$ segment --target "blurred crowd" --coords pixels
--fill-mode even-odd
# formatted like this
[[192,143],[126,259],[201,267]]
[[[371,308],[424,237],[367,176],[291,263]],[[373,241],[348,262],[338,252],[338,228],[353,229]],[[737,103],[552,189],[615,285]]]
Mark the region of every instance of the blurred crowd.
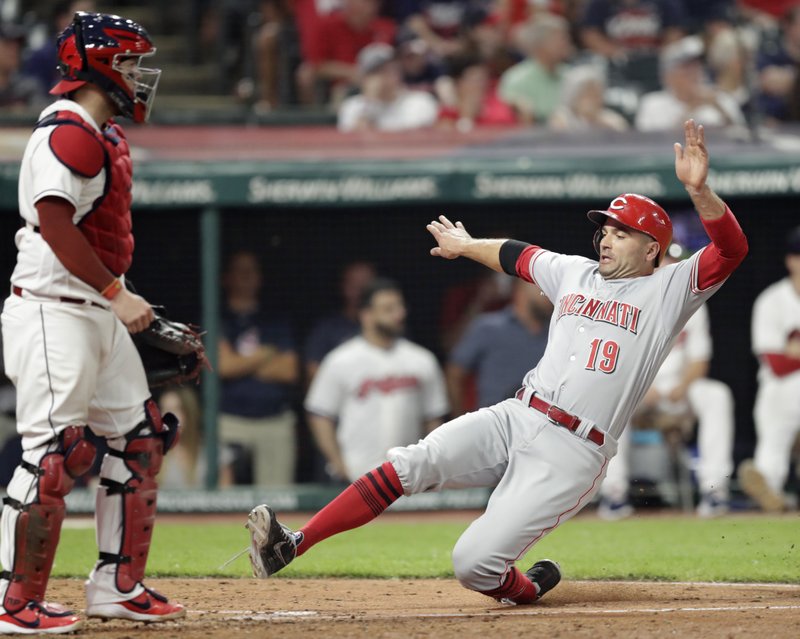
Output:
[[[259,113],[305,107],[335,109],[341,131],[372,129],[394,131],[437,126],[467,131],[477,126],[537,125],[564,132],[598,129],[651,131],[676,127],[690,116],[712,126],[771,124],[800,119],[800,6],[797,0],[405,0],[194,0],[194,58],[219,65],[220,89],[236,95]],[[24,10],[25,3],[6,0],[0,4],[0,109],[33,108],[45,103],[56,73],[53,39],[76,10],[108,9],[91,0],[45,3],[51,14]]]

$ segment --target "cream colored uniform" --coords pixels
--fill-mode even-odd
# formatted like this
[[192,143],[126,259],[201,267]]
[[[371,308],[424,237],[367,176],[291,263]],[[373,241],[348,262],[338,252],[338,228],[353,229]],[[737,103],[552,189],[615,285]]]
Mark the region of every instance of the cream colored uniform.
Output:
[[336,438],[351,480],[384,463],[389,448],[414,443],[425,435],[424,426],[426,421],[443,417],[449,410],[443,375],[434,355],[429,351],[405,339],[398,339],[390,349],[379,348],[358,335],[331,351],[323,360],[305,399],[305,410],[337,422]]
[[[792,445],[800,430],[800,370],[781,377],[777,376],[766,362],[762,361],[758,374],[759,385],[754,410],[754,415],[757,439],[754,461],[756,467],[777,494],[781,495],[788,475]],[[757,298],[754,305],[752,319],[752,346],[754,354],[759,358],[768,353],[784,353],[790,336],[800,332],[800,297],[787,277],[766,288]]]
[[[92,179],[76,175],[56,158],[48,143],[53,126],[43,126],[35,129],[26,147],[20,169],[19,206],[25,225],[16,233],[17,263],[11,278],[12,292],[3,304],[2,321],[5,373],[17,388],[17,430],[22,437],[23,461],[37,468],[43,456],[54,449],[56,436],[69,425],[89,425],[94,433],[106,437],[110,448],[124,450],[124,435],[145,420],[144,402],[150,397],[144,367],[127,329],[111,310],[109,303],[95,289],[70,273],[35,228],[40,224],[35,204],[49,195],[69,201],[76,209],[73,220],[76,224],[91,211],[94,203],[103,192],[106,179],[106,168]],[[122,526],[122,507],[119,498],[97,495],[98,545],[102,551],[117,552]],[[114,565],[93,570],[87,589],[89,604],[126,600],[139,595],[144,589],[140,584],[130,593],[118,593],[114,584]],[[38,478],[20,465],[7,488],[9,496],[26,505],[34,497]],[[12,542],[19,510],[4,507],[2,521],[2,562],[5,567],[12,565],[14,549]],[[122,459],[106,456],[100,476],[124,483],[132,476]],[[58,111],[73,111],[100,131],[88,112],[71,100],[58,100],[43,111],[39,119]],[[0,579],[0,602],[8,582]]]

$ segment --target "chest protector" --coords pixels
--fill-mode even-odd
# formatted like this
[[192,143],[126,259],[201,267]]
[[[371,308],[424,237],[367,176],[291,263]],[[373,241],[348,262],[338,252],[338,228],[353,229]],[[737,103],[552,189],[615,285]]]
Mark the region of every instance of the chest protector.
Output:
[[37,123],[36,128],[55,125],[50,135],[50,147],[57,159],[74,173],[86,178],[94,178],[105,168],[105,180],[103,192],[93,203],[91,209],[76,223],[105,266],[116,276],[124,274],[131,265],[134,243],[130,208],[131,204],[132,168],[129,146],[119,125],[113,124],[99,132],[76,113],[69,111],[59,111],[48,116]]

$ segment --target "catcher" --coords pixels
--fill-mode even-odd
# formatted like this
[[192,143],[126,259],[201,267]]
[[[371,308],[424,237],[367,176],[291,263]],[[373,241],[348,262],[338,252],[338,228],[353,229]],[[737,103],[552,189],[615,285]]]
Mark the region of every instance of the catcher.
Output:
[[148,301],[124,288],[124,279],[132,261],[131,204],[132,164],[124,132],[112,118],[122,115],[141,123],[148,120],[161,70],[143,68],[141,62],[156,51],[146,31],[137,23],[112,15],[79,12],[57,40],[61,80],[50,92],[60,97],[43,111],[24,152],[19,179],[19,208],[22,225],[15,237],[18,254],[2,316],[5,371],[17,389],[17,428],[23,439],[23,457],[8,486],[0,526],[0,634],[65,633],[79,628],[81,619],[63,607],[44,600],[65,511],[65,498],[77,478],[91,468],[97,451],[86,437],[88,428],[107,439],[109,451],[103,460],[95,512],[99,558],[86,583],[88,617],[154,622],[185,617],[185,608],[142,584],[156,512],[157,475],[164,455],[178,439],[178,424],[173,415],[161,415],[150,395],[145,369],[131,337],[152,325],[156,315]]

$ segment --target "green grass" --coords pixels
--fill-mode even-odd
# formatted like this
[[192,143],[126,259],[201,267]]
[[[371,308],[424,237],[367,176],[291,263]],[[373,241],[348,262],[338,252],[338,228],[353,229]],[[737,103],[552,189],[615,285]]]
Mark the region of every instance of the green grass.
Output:
[[[588,517],[568,522],[538,544],[519,564],[524,569],[539,557],[558,559],[568,579],[632,579],[636,580],[800,582],[800,520],[794,518],[736,517],[707,521],[685,518],[643,518],[610,523]],[[452,577],[450,554],[454,543],[469,523],[406,523],[395,520],[378,520],[363,528],[324,541],[280,573],[286,577]],[[157,524],[148,566],[148,575],[167,577],[249,577],[249,561],[243,556],[221,571],[222,563],[247,545],[249,537],[241,524]],[[93,529],[64,529],[56,560],[53,576],[84,577],[97,557]],[[303,523],[289,519],[289,526]]]

